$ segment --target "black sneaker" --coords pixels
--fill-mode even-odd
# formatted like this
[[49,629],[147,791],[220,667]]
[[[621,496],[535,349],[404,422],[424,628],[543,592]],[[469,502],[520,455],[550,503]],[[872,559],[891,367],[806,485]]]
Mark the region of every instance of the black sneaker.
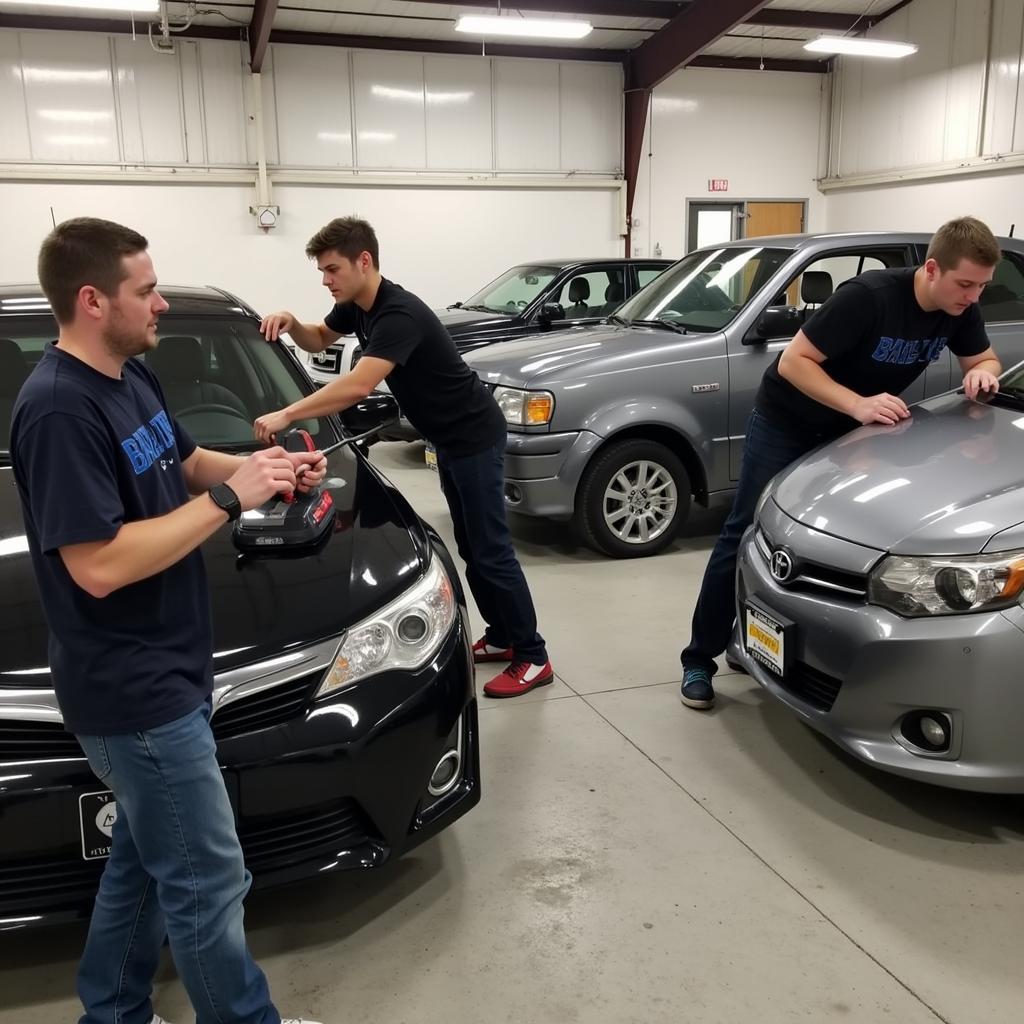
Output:
[[686,668],[684,672],[680,692],[680,698],[683,704],[693,709],[710,709],[714,705],[715,697],[710,674],[704,668]]

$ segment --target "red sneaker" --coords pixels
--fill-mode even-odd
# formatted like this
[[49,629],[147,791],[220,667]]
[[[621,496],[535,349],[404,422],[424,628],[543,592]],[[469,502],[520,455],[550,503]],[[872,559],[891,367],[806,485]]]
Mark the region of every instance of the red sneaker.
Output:
[[552,683],[554,675],[550,662],[540,665],[520,661],[510,665],[502,672],[485,684],[484,693],[488,696],[498,698],[514,697],[528,692],[534,688]]
[[513,657],[513,652],[511,648],[500,648],[489,645],[485,636],[473,644],[472,650],[474,663],[509,662]]

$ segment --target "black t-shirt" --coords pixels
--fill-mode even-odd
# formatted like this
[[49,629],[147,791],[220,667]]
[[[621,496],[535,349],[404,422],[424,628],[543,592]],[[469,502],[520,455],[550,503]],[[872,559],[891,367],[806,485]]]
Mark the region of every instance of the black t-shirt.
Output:
[[203,558],[197,549],[166,571],[117,590],[100,600],[91,596],[72,580],[57,549],[64,546],[112,539],[123,524],[169,513],[189,500],[181,464],[197,447],[187,433],[169,417],[156,377],[138,360],[128,359],[118,381],[51,344],[21,390],[12,417],[12,457],[38,589],[49,629],[49,667],[66,728],[82,735],[108,735],[148,730],[189,713],[209,697],[213,686],[210,608]]
[[[915,300],[914,269],[870,271],[843,283],[803,327],[804,334],[827,358],[821,366],[834,381],[865,397],[882,393],[900,395],[932,363],[942,358],[946,347],[957,356],[977,356],[990,346],[979,307],[974,303],[958,317],[940,311],[925,312]],[[811,433],[824,439],[838,436],[860,425],[852,418],[812,399],[778,374],[778,358],[764,375],[756,400],[756,408],[773,423],[801,434]]]
[[397,364],[387,378],[388,386],[408,420],[435,448],[451,457],[477,454],[497,444],[506,432],[506,422],[491,393],[462,359],[447,331],[432,310],[421,299],[383,278],[372,308],[366,313],[354,303],[337,304],[323,321],[330,330],[340,334],[356,333],[363,347],[363,355],[381,358]]

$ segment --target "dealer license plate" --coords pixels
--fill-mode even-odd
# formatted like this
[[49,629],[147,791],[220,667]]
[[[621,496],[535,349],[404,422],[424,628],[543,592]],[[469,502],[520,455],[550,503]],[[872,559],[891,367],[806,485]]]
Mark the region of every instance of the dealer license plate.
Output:
[[436,450],[429,444],[425,448],[425,462],[428,468],[436,472],[438,471],[437,458]]
[[787,667],[788,644],[792,642],[792,624],[769,613],[758,605],[748,602],[745,608],[745,644],[747,653],[780,677],[785,675]]
[[112,793],[108,791],[81,794],[79,798],[80,826],[83,858],[88,860],[109,858],[112,842],[112,829],[117,817],[117,807]]

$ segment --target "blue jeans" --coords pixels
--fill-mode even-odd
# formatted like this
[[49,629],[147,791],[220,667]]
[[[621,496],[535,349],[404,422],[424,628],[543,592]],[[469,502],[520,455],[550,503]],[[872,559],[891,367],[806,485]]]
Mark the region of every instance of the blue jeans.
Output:
[[243,900],[252,881],[243,859],[209,721],[211,707],[206,702],[187,716],[142,733],[78,737],[95,775],[113,792],[117,805],[111,855],[102,876],[78,976],[78,990],[85,1012],[78,1024],[148,1024],[152,1016],[151,989],[165,936],[199,1024],[280,1024],[280,1016],[271,1001],[266,979],[248,951],[243,928]]
[[442,490],[451,513],[458,552],[466,564],[466,579],[478,608],[487,625],[486,641],[494,647],[513,648],[514,660],[542,664],[548,660],[545,643],[537,631],[537,618],[529,587],[515,553],[507,521],[504,499],[504,463],[505,441],[503,436],[499,443],[479,454],[452,458],[437,450],[438,466]]
[[822,439],[812,434],[797,436],[773,424],[755,409],[749,419],[745,438],[740,475],[732,507],[713,550],[706,568],[693,618],[689,645],[682,651],[681,660],[684,668],[703,668],[713,676],[717,668],[714,658],[726,651],[735,621],[735,578],[738,549],[743,534],[753,521],[757,502],[766,485],[775,475],[821,443]]

